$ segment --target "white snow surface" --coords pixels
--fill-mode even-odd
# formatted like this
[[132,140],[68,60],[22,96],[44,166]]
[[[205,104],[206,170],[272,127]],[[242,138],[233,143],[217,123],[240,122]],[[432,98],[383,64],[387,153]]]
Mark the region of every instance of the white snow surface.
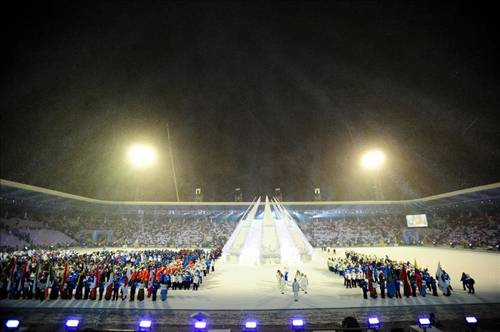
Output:
[[[284,266],[273,265],[244,266],[218,261],[215,265],[216,272],[207,275],[198,291],[186,290],[169,291],[167,301],[163,302],[159,299],[153,303],[150,298],[140,302],[119,301],[115,302],[107,301],[63,300],[47,301],[5,300],[0,302],[0,306],[29,307],[45,307],[132,308],[162,309],[239,310],[284,309],[301,309],[421,305],[481,303],[500,303],[500,254],[469,250],[416,247],[371,247],[369,248],[337,248],[337,256],[343,256],[346,249],[383,256],[388,255],[391,259],[417,261],[419,266],[428,268],[434,275],[439,260],[451,277],[454,291],[450,297],[440,296],[433,296],[397,299],[363,299],[361,288],[345,289],[343,285],[343,279],[328,270],[326,260],[329,254],[315,248],[312,260],[299,266],[288,266],[289,277],[293,278],[297,269],[307,274],[309,282],[308,294],[300,293],[298,302],[294,302],[290,285],[284,295],[279,292],[275,276],[277,268],[283,271]],[[476,295],[469,294],[463,290],[460,280],[462,272],[469,273],[476,281]]]

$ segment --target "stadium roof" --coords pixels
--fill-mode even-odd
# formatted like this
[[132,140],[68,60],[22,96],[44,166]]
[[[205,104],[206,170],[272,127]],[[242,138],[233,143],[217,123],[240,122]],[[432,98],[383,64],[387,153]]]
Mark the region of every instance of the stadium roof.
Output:
[[[251,202],[155,202],[133,201],[111,201],[101,200],[79,196],[39,187],[28,185],[6,180],[0,180],[0,194],[2,199],[22,201],[40,206],[63,206],[67,208],[95,208],[99,206],[103,208],[108,208],[112,206],[123,208],[130,208],[135,210],[142,207],[169,207],[177,209],[204,209],[208,210],[227,209],[232,209],[239,210],[248,206]],[[323,209],[330,207],[335,208],[346,206],[358,206],[375,205],[379,206],[398,205],[404,204],[412,206],[438,206],[478,201],[496,200],[500,199],[500,182],[491,184],[412,200],[388,201],[334,201],[294,202],[284,202],[285,205],[298,208],[315,207]]]

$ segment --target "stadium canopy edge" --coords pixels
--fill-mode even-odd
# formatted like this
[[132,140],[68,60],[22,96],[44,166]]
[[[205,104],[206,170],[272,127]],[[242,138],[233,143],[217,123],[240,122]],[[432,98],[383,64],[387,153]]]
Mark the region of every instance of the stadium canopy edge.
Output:
[[[188,205],[195,206],[214,206],[218,205],[235,206],[240,206],[252,204],[252,202],[175,202],[149,201],[110,201],[91,198],[70,194],[58,191],[21,183],[4,179],[0,179],[0,192],[2,193],[17,190],[51,196],[55,198],[62,198],[75,200],[84,202],[111,205],[153,205],[176,206]],[[281,202],[285,205],[366,205],[403,204],[413,204],[462,195],[466,195],[481,192],[493,190],[497,192],[500,198],[500,182],[490,184],[474,187],[426,197],[408,200],[380,201],[307,201]],[[483,198],[488,200],[488,197]]]

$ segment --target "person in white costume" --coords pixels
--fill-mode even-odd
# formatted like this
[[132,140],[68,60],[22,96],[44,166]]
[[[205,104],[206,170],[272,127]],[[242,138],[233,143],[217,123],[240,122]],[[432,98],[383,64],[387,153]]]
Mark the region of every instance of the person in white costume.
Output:
[[300,280],[299,285],[300,283],[300,287],[304,292],[306,294],[307,294],[308,284],[308,280],[307,275],[303,274],[302,273],[302,278]]
[[297,302],[298,300],[298,296],[300,288],[300,286],[296,279],[295,278],[292,284],[292,289],[294,296],[294,301]]
[[284,277],[280,270],[277,270],[276,277],[278,285],[278,288],[281,293],[281,294],[285,294],[284,293],[285,282]]
[[300,284],[300,279],[302,276],[301,272],[298,270],[297,269],[295,276],[295,277],[299,282]]

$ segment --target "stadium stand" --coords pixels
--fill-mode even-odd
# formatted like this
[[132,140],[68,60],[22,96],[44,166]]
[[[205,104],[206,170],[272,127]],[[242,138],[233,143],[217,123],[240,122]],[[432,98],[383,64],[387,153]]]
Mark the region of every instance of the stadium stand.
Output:
[[[51,245],[65,247],[73,245],[82,246],[156,246],[176,248],[189,247],[212,247],[225,244],[250,203],[209,203],[107,202],[81,197],[1,180],[1,200],[2,216],[0,223],[2,246],[20,248],[28,245],[37,248]],[[500,234],[500,186],[496,184],[410,201],[374,202],[328,202],[284,203],[313,247],[408,245],[459,246],[470,248],[498,249]],[[407,228],[405,215],[426,213],[429,224],[427,228]],[[99,237],[100,231],[112,235],[105,239]]]

